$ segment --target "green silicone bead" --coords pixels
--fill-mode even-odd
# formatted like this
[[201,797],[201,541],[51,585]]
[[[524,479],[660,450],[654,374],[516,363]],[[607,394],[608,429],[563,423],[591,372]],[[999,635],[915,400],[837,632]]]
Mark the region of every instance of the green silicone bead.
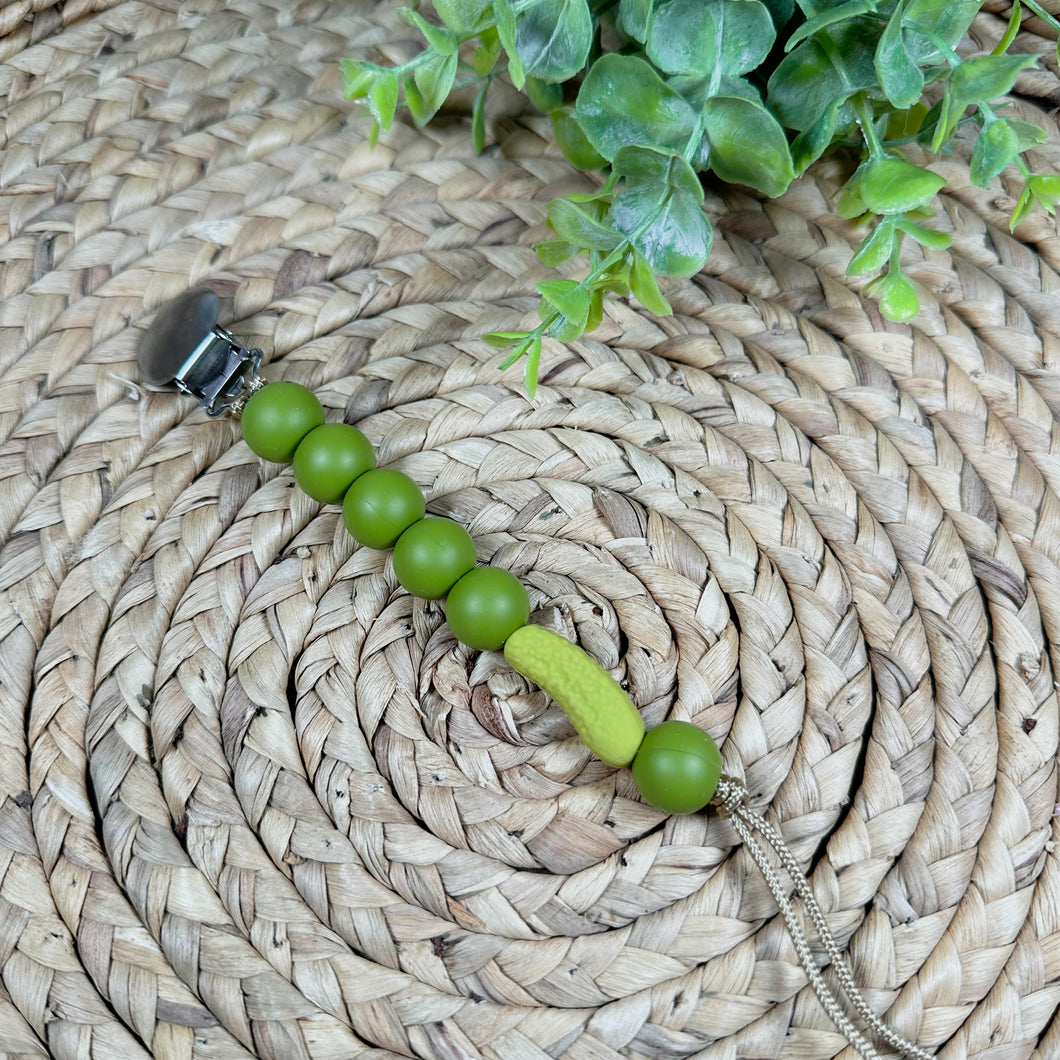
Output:
[[488,566],[473,568],[457,581],[450,590],[446,599],[446,614],[448,623],[456,638],[476,650],[490,650],[502,647],[508,636],[527,622],[530,610],[527,592],[519,579],[506,570]]
[[358,429],[343,423],[326,423],[310,431],[302,440],[295,451],[292,462],[294,477],[304,492],[315,500],[329,504],[340,502],[351,484],[364,473],[374,467],[376,458],[369,442]]
[[343,518],[348,531],[360,544],[377,549],[391,548],[409,527],[423,518],[425,511],[424,497],[416,483],[406,475],[393,469],[378,469],[368,471],[355,480],[346,493],[343,503]]
[[400,537],[394,547],[393,560],[395,574],[403,587],[412,594],[427,599],[438,599],[444,596],[462,576],[474,567],[476,560],[475,546],[466,529],[448,518],[435,517],[423,519],[411,525]]
[[308,433],[324,423],[324,412],[319,400],[311,391],[296,383],[280,381],[267,384],[250,397],[243,409],[241,417],[241,427],[244,439],[255,454],[269,461],[284,462],[291,460],[299,444]]
[[701,809],[711,800],[721,776],[722,764],[720,753],[713,739],[697,726],[681,721],[668,721],[648,730],[633,760],[631,768],[634,781],[644,799],[658,809],[671,814],[689,814]]

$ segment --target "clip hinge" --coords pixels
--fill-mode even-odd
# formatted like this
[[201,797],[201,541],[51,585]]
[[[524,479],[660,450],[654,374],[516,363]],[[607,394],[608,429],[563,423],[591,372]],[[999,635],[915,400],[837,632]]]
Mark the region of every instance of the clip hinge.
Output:
[[179,389],[195,398],[210,416],[217,416],[226,411],[238,415],[249,396],[265,384],[256,374],[262,360],[262,350],[246,348],[238,343],[232,335],[216,326],[202,340],[175,373],[172,382]]

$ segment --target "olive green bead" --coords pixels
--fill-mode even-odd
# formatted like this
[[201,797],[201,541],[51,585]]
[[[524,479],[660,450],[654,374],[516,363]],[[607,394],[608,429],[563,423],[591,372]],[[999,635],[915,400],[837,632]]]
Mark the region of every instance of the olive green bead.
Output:
[[401,585],[411,594],[427,599],[438,599],[443,597],[461,577],[474,567],[476,560],[474,543],[466,529],[450,519],[442,517],[429,517],[411,525],[400,537],[394,547],[393,559],[394,571]]
[[457,581],[449,591],[445,605],[448,624],[456,638],[473,649],[488,650],[501,648],[511,633],[527,623],[530,611],[528,595],[520,580],[506,570],[489,566],[473,568]]
[[329,504],[341,502],[353,481],[375,466],[375,457],[370,443],[358,429],[343,423],[325,423],[309,432],[302,440],[295,451],[292,461],[295,480],[304,492],[315,500]]
[[343,519],[348,531],[360,544],[377,549],[391,548],[406,529],[423,518],[425,511],[425,501],[421,490],[413,480],[401,472],[391,469],[375,469],[367,472],[354,481],[346,493],[343,503]]
[[251,396],[242,410],[241,425],[243,437],[253,452],[264,459],[276,462],[287,462],[292,458],[299,444],[307,434],[324,423],[324,412],[319,400],[311,391],[296,383],[280,381],[267,384]]
[[721,775],[722,765],[720,753],[714,741],[708,734],[691,723],[680,721],[667,721],[647,731],[631,765],[633,779],[643,798],[654,807],[670,814],[687,814],[703,809],[713,796]]

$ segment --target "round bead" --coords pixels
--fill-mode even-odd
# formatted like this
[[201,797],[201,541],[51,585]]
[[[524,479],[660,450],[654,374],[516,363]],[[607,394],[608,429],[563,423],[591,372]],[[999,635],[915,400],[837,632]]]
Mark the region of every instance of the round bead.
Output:
[[295,451],[292,462],[294,477],[304,492],[315,500],[329,504],[340,502],[355,479],[375,466],[375,457],[369,442],[358,429],[343,423],[325,423],[309,432],[302,440]]
[[688,814],[700,810],[709,802],[715,791],[721,775],[722,765],[720,753],[713,739],[697,726],[681,721],[668,721],[648,730],[633,760],[631,768],[634,781],[644,799],[658,809],[670,814]]
[[449,518],[435,517],[423,519],[409,527],[400,537],[394,547],[393,561],[395,574],[403,587],[412,594],[427,599],[438,599],[444,596],[461,577],[474,567],[476,560],[475,546],[466,529]]
[[267,384],[250,397],[243,409],[241,417],[241,427],[244,438],[253,452],[264,459],[276,462],[289,462],[302,440],[308,433],[324,423],[324,412],[319,400],[311,391],[296,383],[280,381]]
[[502,647],[508,636],[527,622],[530,610],[527,592],[519,579],[506,570],[489,566],[473,568],[459,579],[449,592],[446,601],[446,614],[448,623],[456,638],[473,649],[490,650]]
[[343,518],[348,531],[360,544],[377,549],[391,548],[406,529],[423,518],[425,511],[425,502],[421,490],[413,480],[401,472],[391,469],[377,469],[368,471],[355,480],[346,493],[343,502]]

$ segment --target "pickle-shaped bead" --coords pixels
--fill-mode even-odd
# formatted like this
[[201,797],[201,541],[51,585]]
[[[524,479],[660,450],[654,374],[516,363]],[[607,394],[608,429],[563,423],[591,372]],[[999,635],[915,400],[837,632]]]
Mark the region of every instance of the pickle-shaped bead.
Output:
[[540,626],[526,625],[512,632],[503,645],[505,657],[515,670],[541,687],[563,709],[590,750],[606,763],[613,766],[626,766],[633,760],[645,733],[643,719],[627,694],[605,670],[579,647],[563,637]]

